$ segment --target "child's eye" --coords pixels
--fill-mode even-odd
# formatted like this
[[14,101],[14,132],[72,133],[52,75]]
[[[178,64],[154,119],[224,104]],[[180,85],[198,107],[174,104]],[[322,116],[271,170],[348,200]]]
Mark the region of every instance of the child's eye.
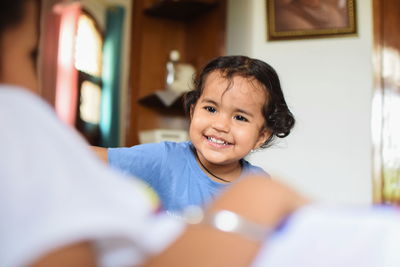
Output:
[[240,115],[236,115],[235,117],[234,115],[234,119],[241,121],[247,122],[250,121],[246,118]]
[[211,113],[215,113],[216,111],[216,109],[215,108],[210,106],[206,106],[205,108],[204,106],[204,109]]

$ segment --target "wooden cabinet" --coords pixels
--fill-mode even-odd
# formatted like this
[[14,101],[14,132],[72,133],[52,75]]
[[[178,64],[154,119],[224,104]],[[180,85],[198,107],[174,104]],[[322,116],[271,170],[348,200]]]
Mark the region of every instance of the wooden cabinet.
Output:
[[160,128],[167,129],[186,129],[188,125],[187,119],[183,116],[183,112],[177,112],[174,108],[170,112],[139,103],[139,99],[143,99],[157,91],[165,89],[166,64],[171,50],[178,50],[181,56],[181,61],[192,64],[198,70],[212,58],[225,54],[226,0],[202,1],[174,0],[135,0],[133,4],[130,80],[129,122],[126,128],[126,146],[138,144],[138,131]]

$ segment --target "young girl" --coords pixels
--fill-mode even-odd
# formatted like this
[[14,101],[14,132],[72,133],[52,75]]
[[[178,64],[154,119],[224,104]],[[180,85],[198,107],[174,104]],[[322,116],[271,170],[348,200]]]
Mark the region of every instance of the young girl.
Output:
[[295,121],[286,104],[280,85],[279,79],[273,68],[266,63],[259,60],[243,56],[227,56],[216,58],[206,65],[195,82],[195,89],[185,95],[185,109],[190,118],[189,136],[191,141],[182,143],[166,142],[140,145],[129,148],[108,148],[108,161],[114,167],[124,172],[142,178],[160,195],[165,210],[178,211],[189,205],[204,205],[218,192],[229,184],[248,174],[262,173],[268,175],[260,168],[252,165],[243,158],[253,150],[267,147],[275,137],[284,137],[288,135]]

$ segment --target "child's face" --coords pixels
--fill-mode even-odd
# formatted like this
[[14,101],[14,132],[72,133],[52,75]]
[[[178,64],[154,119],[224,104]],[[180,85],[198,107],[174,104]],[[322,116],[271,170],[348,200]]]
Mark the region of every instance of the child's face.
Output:
[[32,54],[37,47],[38,34],[37,33],[37,22],[36,1],[26,1],[26,5],[25,16],[19,24],[11,28],[6,29],[1,39],[1,54],[0,83],[10,84],[24,87],[35,92],[37,91],[37,79],[34,62]]
[[237,76],[233,77],[231,88],[227,89],[228,81],[219,74],[221,73],[217,71],[209,74],[206,80],[203,92],[196,104],[191,111],[191,122],[189,132],[191,140],[197,151],[201,161],[204,163],[221,165],[234,164],[247,155],[251,150],[259,147],[266,141],[270,134],[264,127],[265,120],[262,111],[266,97],[266,92],[257,81]]

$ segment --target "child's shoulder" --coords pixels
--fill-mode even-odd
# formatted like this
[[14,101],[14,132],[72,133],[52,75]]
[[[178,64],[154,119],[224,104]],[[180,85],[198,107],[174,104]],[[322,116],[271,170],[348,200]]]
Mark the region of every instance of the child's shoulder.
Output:
[[263,168],[252,164],[246,160],[244,159],[242,159],[242,163],[243,171],[244,174],[255,174],[264,175],[268,177],[270,177],[270,176]]
[[177,153],[181,153],[185,152],[190,151],[191,146],[191,142],[187,141],[183,142],[162,141],[162,142],[149,143],[145,143],[132,146],[133,147],[127,147],[109,148],[109,151],[123,151],[127,153],[148,152],[157,153],[161,153],[161,154],[165,153],[170,154]]
[[191,151],[192,143],[189,141],[178,142],[166,141],[162,141],[164,142],[160,142],[159,144],[165,147],[166,151],[169,152],[175,151],[184,152]]

